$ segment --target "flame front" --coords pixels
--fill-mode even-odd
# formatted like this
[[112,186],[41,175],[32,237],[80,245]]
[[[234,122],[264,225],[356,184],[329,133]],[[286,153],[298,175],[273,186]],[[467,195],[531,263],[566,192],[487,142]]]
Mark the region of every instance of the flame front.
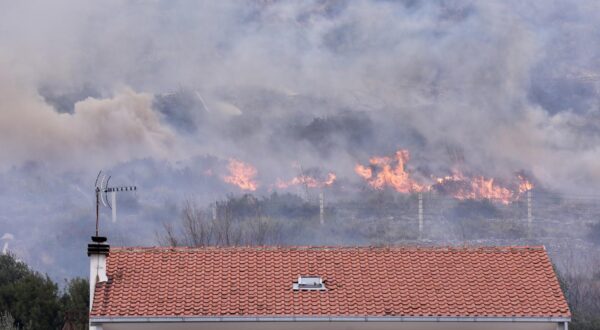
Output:
[[359,164],[358,163],[355,167],[355,172],[360,176],[366,180],[370,179],[372,176],[372,170],[368,167],[363,166]]
[[483,199],[495,200],[505,204],[508,204],[515,199],[515,193],[507,188],[496,184],[494,178],[487,178],[482,176],[466,177],[460,172],[455,172],[453,175],[435,179],[436,182],[433,187],[437,189],[448,193],[459,200],[474,199],[478,200]]
[[258,184],[255,180],[257,173],[256,168],[251,165],[238,160],[232,158],[230,159],[227,167],[229,172],[229,175],[223,177],[223,180],[228,183],[238,186],[240,189],[245,190],[254,191],[258,188]]
[[455,171],[450,175],[439,177],[431,176],[432,184],[422,183],[417,181],[411,177],[411,173],[407,171],[406,165],[410,157],[408,150],[398,150],[394,157],[370,157],[368,166],[357,164],[354,171],[372,187],[376,189],[382,189],[386,187],[391,187],[397,191],[403,193],[420,192],[432,190],[447,194],[459,200],[472,199],[478,200],[488,199],[508,204],[516,200],[526,191],[533,189],[533,184],[522,175],[518,175],[519,181],[517,188],[513,190],[496,182],[495,178],[487,178],[481,175],[467,176],[459,171]]
[[[380,156],[370,157],[368,165],[356,164],[354,170],[362,178],[373,188],[379,190],[389,187],[400,193],[410,193],[423,192],[432,190],[442,194],[448,195],[460,200],[472,199],[477,200],[487,199],[507,204],[517,200],[525,193],[533,189],[534,185],[522,174],[517,174],[518,182],[513,181],[507,185],[498,182],[495,178],[491,178],[480,175],[466,175],[456,169],[449,175],[439,177],[418,175],[421,180],[417,180],[407,166],[410,156],[408,150],[401,150],[395,152],[394,156]],[[223,180],[244,190],[255,191],[259,185],[256,179],[257,169],[253,166],[231,157],[227,167],[229,175],[223,176]],[[294,186],[302,185],[308,188],[324,188],[332,185],[337,179],[335,173],[329,172],[326,177],[319,175],[319,171],[313,171],[312,175],[304,173],[287,181],[278,179],[274,186],[280,189],[284,189]]]
[[277,188],[284,189],[296,185],[303,185],[310,188],[320,188],[332,185],[336,181],[336,176],[334,173],[330,172],[325,180],[320,180],[314,177],[307,175],[302,175],[295,177],[288,181],[278,180],[276,184]]
[[370,186],[376,189],[382,189],[387,186],[393,187],[397,191],[403,193],[426,191],[428,186],[420,184],[411,178],[410,173],[407,172],[405,167],[410,157],[408,150],[398,150],[394,158],[390,157],[374,157],[370,158],[368,167],[358,164],[355,167],[355,172],[369,183]]
[[520,181],[519,186],[519,192],[520,194],[524,193],[533,189],[533,184],[529,181],[522,175],[518,175],[519,181]]

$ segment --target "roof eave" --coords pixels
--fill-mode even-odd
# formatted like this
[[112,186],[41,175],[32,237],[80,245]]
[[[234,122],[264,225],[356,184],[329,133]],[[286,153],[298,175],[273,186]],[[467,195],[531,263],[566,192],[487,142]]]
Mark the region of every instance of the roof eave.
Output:
[[180,322],[542,322],[546,323],[571,322],[570,317],[422,317],[400,316],[395,317],[377,316],[352,317],[336,316],[282,316],[232,317],[228,316],[222,317],[197,317],[192,316],[188,317],[90,317],[91,324],[112,323],[157,323]]

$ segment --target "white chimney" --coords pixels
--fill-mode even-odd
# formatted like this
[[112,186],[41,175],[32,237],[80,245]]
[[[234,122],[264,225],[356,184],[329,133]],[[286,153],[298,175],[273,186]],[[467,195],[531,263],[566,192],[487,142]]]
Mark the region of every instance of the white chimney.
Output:
[[110,246],[105,243],[107,239],[106,237],[92,236],[92,241],[95,243],[88,244],[88,255],[90,259],[90,276],[89,280],[90,300],[90,310],[91,312],[96,284],[100,282],[106,282],[108,279],[106,273],[106,258],[109,253]]

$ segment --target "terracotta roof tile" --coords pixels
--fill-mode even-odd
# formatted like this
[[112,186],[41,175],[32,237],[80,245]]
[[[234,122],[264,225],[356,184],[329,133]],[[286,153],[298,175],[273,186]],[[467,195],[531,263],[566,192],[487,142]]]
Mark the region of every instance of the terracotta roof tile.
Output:
[[[544,247],[423,248],[403,247],[395,248],[347,247],[260,247],[212,248],[113,248],[107,260],[108,282],[97,284],[91,315],[116,317],[133,316],[391,316],[570,317],[570,313]],[[316,274],[324,279],[328,291],[292,291],[292,285],[298,275]]]

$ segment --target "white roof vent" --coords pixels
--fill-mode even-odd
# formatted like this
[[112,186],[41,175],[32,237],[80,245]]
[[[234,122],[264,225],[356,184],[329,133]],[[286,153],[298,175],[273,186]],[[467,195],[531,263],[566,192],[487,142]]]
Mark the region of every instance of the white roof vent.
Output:
[[325,286],[321,277],[313,275],[302,275],[298,277],[298,282],[293,283],[293,290],[311,290],[322,291],[327,290]]

